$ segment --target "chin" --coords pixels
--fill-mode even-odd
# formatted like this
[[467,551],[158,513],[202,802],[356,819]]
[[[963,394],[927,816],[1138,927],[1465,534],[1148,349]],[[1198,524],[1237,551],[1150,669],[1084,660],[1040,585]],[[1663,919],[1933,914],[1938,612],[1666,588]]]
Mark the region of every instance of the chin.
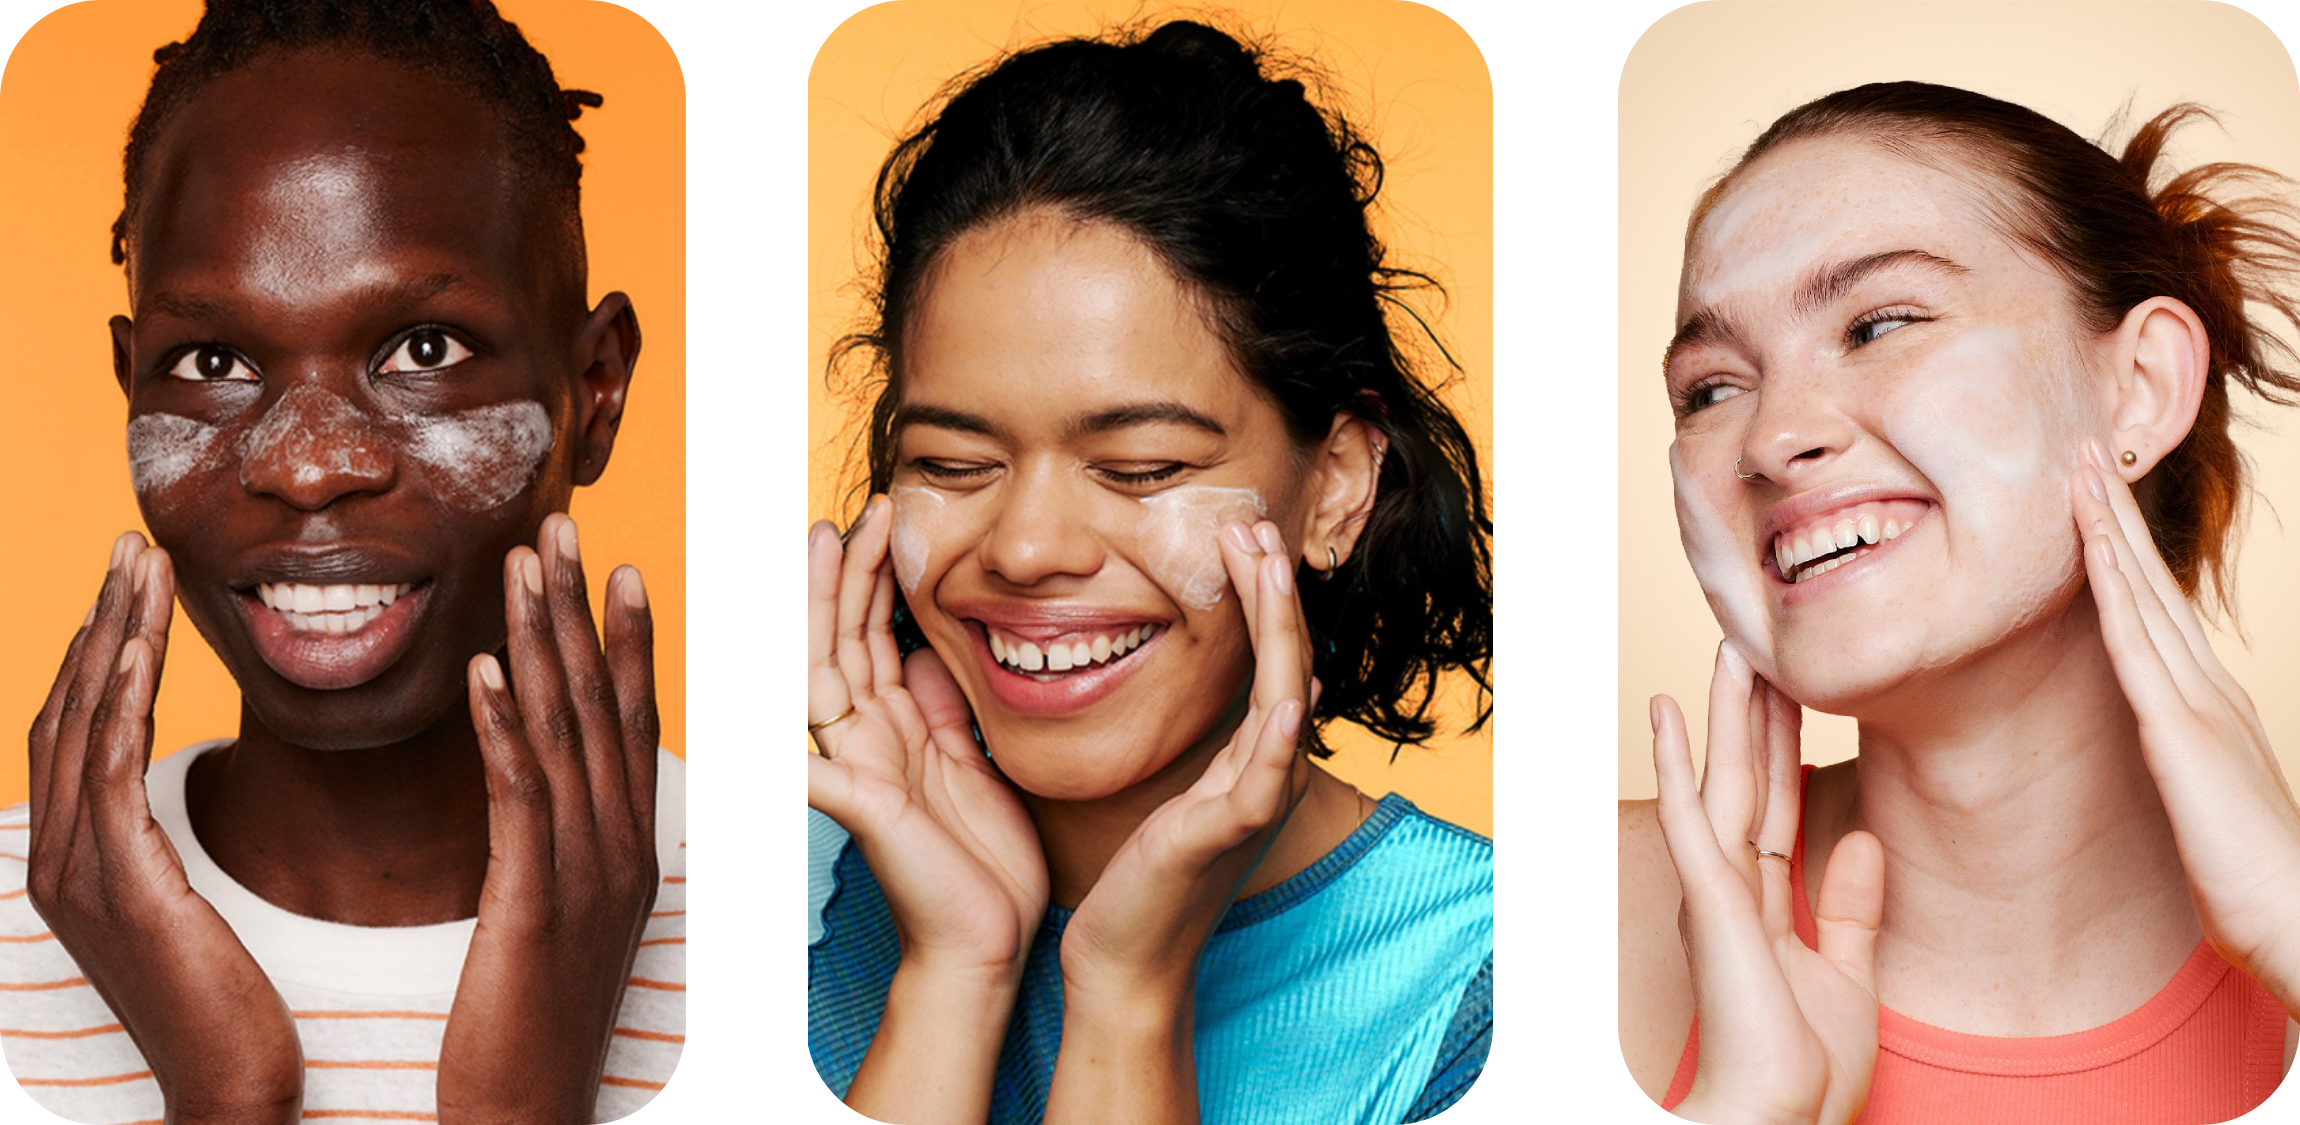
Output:
[[452,692],[396,692],[388,690],[390,675],[356,688],[333,691],[315,691],[280,682],[250,691],[241,677],[244,706],[255,721],[276,737],[293,746],[320,751],[352,751],[374,749],[406,742],[436,727],[469,703],[459,680]]
[[1151,748],[1115,745],[1112,738],[1089,735],[1073,738],[1046,732],[996,734],[985,729],[992,758],[1009,781],[1024,792],[1044,800],[1068,802],[1089,802],[1117,795],[1156,771],[1159,755]]

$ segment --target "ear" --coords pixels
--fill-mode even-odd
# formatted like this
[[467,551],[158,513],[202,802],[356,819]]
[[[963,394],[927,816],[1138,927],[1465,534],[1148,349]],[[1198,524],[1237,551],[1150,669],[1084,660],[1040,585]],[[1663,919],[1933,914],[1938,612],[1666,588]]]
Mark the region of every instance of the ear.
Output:
[[114,316],[108,321],[112,345],[112,358],[116,379],[125,395],[132,395],[132,320],[125,316]]
[[2155,297],[2130,309],[2114,335],[2111,350],[2114,382],[2110,415],[2110,455],[2127,483],[2140,479],[2186,437],[2195,422],[2209,367],[2209,336],[2192,308],[2171,297]]
[[575,483],[581,487],[597,482],[607,467],[623,415],[627,392],[641,345],[640,328],[630,301],[624,293],[609,293],[589,315],[575,343],[575,359],[581,371],[576,390],[575,432],[577,436]]
[[1388,436],[1355,414],[1337,414],[1327,438],[1313,451],[1308,486],[1314,496],[1307,527],[1301,539],[1304,562],[1320,573],[1350,559],[1375,503],[1380,466],[1387,452]]

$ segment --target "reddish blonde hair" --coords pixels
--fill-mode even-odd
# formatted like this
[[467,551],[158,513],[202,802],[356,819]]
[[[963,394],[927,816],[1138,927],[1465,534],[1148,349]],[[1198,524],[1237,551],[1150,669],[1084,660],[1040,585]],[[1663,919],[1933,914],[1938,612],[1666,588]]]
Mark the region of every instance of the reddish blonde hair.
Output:
[[2240,513],[2248,468],[2229,434],[2231,380],[2272,404],[2300,402],[2300,375],[2290,369],[2299,356],[2246,308],[2251,303],[2300,329],[2300,307],[2290,290],[2300,259],[2300,211],[2279,194],[2293,181],[2253,165],[2214,162],[2174,173],[2161,168],[2166,140],[2181,125],[2213,115],[2189,102],[2167,108],[2138,128],[2119,157],[2033,110],[1971,91],[1921,82],[1891,82],[1841,90],[1792,110],[1775,121],[1696,204],[1687,238],[1745,168],[1772,149],[1802,138],[1852,134],[1929,165],[1944,167],[1939,142],[1964,159],[1959,171],[1977,171],[1995,182],[2007,234],[2053,267],[2071,285],[2083,322],[2096,333],[2113,331],[2133,307],[2160,295],[2180,300],[2196,313],[2209,336],[2210,362],[2202,400],[2192,430],[2139,483],[2135,491],[2157,547],[2184,592],[2194,596],[2208,585],[2211,600],[2232,609],[2230,546]]

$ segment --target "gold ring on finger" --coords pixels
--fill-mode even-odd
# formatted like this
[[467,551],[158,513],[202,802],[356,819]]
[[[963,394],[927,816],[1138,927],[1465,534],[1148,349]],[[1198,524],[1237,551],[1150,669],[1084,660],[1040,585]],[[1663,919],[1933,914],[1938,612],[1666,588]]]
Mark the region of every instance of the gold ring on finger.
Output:
[[1758,845],[1752,840],[1747,842],[1760,859],[1769,858],[1777,859],[1786,862],[1793,862],[1790,856],[1780,852],[1769,850]]
[[852,716],[856,711],[851,702],[849,705],[836,714],[826,719],[808,723],[807,732],[811,736],[839,722]]

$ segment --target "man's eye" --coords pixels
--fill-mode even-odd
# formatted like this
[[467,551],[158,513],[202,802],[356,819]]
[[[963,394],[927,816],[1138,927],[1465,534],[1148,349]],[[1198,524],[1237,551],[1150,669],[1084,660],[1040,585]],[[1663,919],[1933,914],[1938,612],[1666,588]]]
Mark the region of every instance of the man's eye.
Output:
[[1746,389],[1727,383],[1714,383],[1706,386],[1698,387],[1689,392],[1686,397],[1687,412],[1700,410],[1744,393]]
[[388,374],[426,372],[450,367],[472,357],[470,349],[441,330],[422,330],[409,335],[383,364],[379,372]]
[[169,377],[196,382],[235,381],[242,382],[259,382],[260,378],[251,365],[229,349],[211,345],[197,348],[181,356],[168,371]]

